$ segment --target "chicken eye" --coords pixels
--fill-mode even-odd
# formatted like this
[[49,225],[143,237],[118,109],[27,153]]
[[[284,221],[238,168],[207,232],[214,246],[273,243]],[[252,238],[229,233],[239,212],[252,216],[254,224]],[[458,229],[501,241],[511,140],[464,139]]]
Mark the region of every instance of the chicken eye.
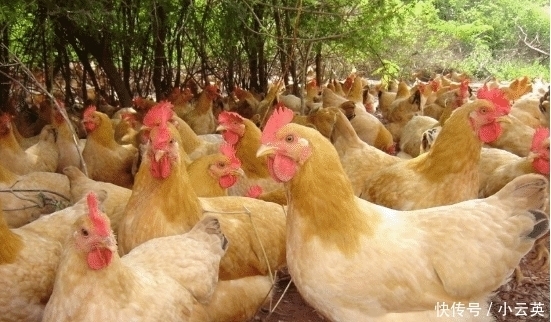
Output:
[[219,168],[222,168],[226,165],[222,162],[218,162],[217,165]]
[[294,140],[294,139],[293,135],[289,135],[285,137],[285,141],[290,143],[291,142],[295,141]]
[[480,111],[481,114],[486,114],[487,110],[486,108],[481,108]]
[[175,143],[175,139],[172,139],[168,142],[171,144]]
[[82,235],[86,237],[89,235],[88,231],[86,229],[82,228],[81,231]]

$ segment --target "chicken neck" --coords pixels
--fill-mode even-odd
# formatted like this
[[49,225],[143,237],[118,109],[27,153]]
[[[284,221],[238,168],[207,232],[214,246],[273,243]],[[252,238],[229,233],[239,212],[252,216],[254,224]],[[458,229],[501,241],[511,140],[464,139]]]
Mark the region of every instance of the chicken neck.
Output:
[[245,129],[244,134],[236,144],[236,156],[242,163],[241,167],[246,175],[248,179],[268,178],[270,175],[268,171],[266,157],[256,158],[256,152],[261,144],[261,132],[255,124],[245,119]]
[[17,259],[18,255],[23,247],[23,242],[22,237],[10,230],[5,219],[1,209],[0,210],[0,264],[6,264],[13,263]]

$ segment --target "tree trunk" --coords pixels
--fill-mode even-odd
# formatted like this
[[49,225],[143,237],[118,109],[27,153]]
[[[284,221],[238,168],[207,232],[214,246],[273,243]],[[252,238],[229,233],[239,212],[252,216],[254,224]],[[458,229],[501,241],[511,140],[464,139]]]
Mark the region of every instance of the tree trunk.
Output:
[[154,50],[153,82],[154,87],[157,100],[163,99],[168,89],[163,84],[163,71],[166,64],[166,60],[164,48],[167,30],[166,29],[166,22],[167,16],[164,8],[162,5],[156,4],[154,10],[153,18]]
[[15,106],[9,106],[9,95],[11,84],[11,79],[6,75],[10,75],[9,60],[10,62],[8,49],[9,47],[9,25],[4,22],[0,22],[0,87],[0,111],[10,113],[16,112],[14,111]]

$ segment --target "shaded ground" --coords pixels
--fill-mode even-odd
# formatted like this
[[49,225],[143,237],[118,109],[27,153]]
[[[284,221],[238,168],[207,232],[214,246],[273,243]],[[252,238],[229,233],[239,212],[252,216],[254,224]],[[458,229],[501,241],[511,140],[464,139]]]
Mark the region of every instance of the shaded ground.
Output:
[[[521,268],[526,278],[525,282],[517,286],[514,280],[501,287],[491,300],[492,310],[497,322],[531,321],[530,322],[550,321],[550,288],[549,271],[548,267],[541,269],[541,262],[534,261],[536,255],[533,249],[521,262]],[[290,279],[288,275],[283,275],[278,282],[273,305],[283,296],[280,302],[270,315],[267,309],[257,315],[254,321],[273,322],[324,322],[328,321],[318,314],[313,308],[306,304],[292,283],[289,285]],[[546,244],[549,250],[549,236],[546,236]],[[542,304],[541,309],[543,313],[539,311],[540,307],[538,303]],[[290,286],[284,294],[285,288]],[[506,305],[507,311],[503,310]]]

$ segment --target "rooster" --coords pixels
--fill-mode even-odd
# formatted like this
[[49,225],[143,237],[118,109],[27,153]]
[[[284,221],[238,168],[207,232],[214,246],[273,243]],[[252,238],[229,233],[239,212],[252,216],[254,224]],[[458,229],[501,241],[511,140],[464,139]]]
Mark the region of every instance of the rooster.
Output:
[[90,106],[84,111],[83,122],[88,133],[86,142],[82,154],[86,164],[89,177],[95,180],[113,183],[126,188],[131,188],[133,184],[133,169],[137,161],[138,153],[137,148],[131,145],[121,145],[116,142],[114,136],[114,131],[110,120],[106,114],[96,111],[95,106]]
[[[542,210],[548,201],[548,184],[545,178],[536,174],[522,176],[511,182],[495,195],[485,199],[471,200],[452,205],[413,211],[398,211],[376,205],[355,197],[350,183],[331,143],[313,129],[290,123],[293,116],[290,110],[281,109],[275,112],[267,123],[262,136],[262,145],[257,152],[257,156],[267,156],[271,174],[276,180],[284,182],[289,201],[287,219],[287,265],[293,281],[303,298],[330,321],[457,321],[456,317],[450,318],[438,317],[435,309],[439,303],[478,303],[484,313],[488,308],[487,300],[492,292],[506,282],[513,269],[531,248],[535,239],[549,231],[549,222]],[[481,316],[476,321],[490,321],[491,317]]]
[[99,209],[99,203],[94,193],[88,193],[87,198],[87,211],[76,220],[64,248],[56,275],[53,292],[45,308],[43,321],[125,321],[193,321],[194,315],[203,315],[204,305],[209,301],[217,282],[219,263],[227,248],[227,241],[221,230],[217,219],[207,216],[200,221],[186,234],[164,237],[149,241],[122,258],[118,256],[116,240],[110,226],[109,218]]
[[394,164],[375,173],[367,179],[361,198],[391,208],[401,210],[410,210],[450,204],[469,199],[477,198],[479,181],[478,174],[478,166],[483,143],[495,141],[500,135],[502,131],[501,122],[506,122],[510,106],[508,101],[498,89],[488,90],[481,89],[478,93],[479,99],[457,109],[445,123],[429,152],[412,159]]

